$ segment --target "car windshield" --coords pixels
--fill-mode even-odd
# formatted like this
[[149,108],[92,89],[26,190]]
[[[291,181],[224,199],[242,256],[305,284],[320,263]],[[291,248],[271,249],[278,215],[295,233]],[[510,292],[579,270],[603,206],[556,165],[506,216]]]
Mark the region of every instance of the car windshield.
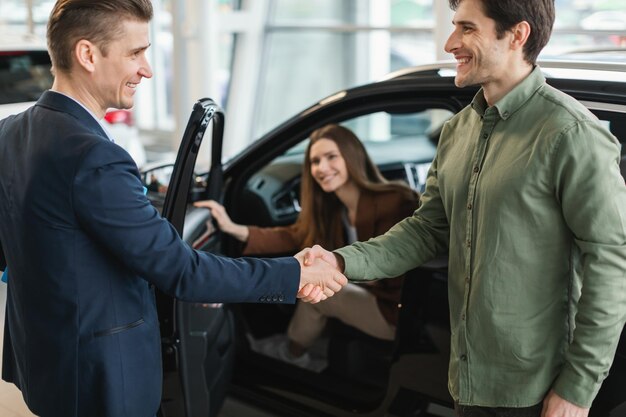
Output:
[[51,87],[53,79],[50,69],[50,59],[46,51],[2,51],[0,54],[0,104],[9,104],[36,101],[44,91]]

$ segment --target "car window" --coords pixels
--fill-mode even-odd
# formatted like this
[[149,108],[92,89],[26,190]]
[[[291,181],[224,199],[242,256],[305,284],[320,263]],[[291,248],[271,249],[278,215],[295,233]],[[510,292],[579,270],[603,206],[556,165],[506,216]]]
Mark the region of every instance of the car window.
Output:
[[[385,112],[377,112],[354,118],[339,123],[352,130],[368,149],[370,153],[374,150],[378,152],[387,149],[403,149],[408,150],[411,160],[421,159],[420,154],[428,155],[433,152],[442,126],[454,113],[447,109],[432,108],[423,111],[403,114],[392,114]],[[309,141],[303,141],[288,151],[287,155],[303,154]],[[380,142],[391,144],[389,148]],[[390,155],[389,158],[397,158],[397,156]],[[387,162],[381,159],[380,163]]]
[[[398,180],[406,182],[409,186],[418,191],[423,192],[428,170],[436,151],[436,147],[440,131],[443,125],[453,114],[449,109],[430,108],[422,111],[400,114],[392,114],[385,112],[376,112],[342,121],[338,123],[351,129],[364,144],[370,157],[388,180]],[[300,180],[302,165],[309,141],[307,136],[282,155],[278,156],[251,177],[240,202],[244,207],[254,207],[254,210],[241,214],[243,223],[270,226],[289,224],[294,222],[299,212]]]
[[49,56],[46,51],[6,51],[0,53],[0,104],[9,104],[36,101],[43,92],[51,87],[53,79],[50,71],[51,65]]

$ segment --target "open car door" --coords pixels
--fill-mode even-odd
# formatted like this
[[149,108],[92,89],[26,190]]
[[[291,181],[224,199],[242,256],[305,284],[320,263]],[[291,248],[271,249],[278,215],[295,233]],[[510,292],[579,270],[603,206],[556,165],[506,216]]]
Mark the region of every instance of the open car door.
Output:
[[[163,365],[163,395],[159,415],[163,417],[208,417],[217,415],[225,397],[225,392],[231,377],[234,354],[234,323],[232,314],[222,305],[181,302],[156,290],[156,297],[161,330]],[[210,125],[211,127],[211,169],[208,180],[207,197],[218,198],[222,184],[221,154],[224,128],[224,116],[222,110],[210,99],[201,99],[194,106],[179,149],[163,205],[162,216],[169,220],[181,236],[191,245],[194,237],[185,232],[185,225],[189,230],[197,229],[197,224],[209,219],[208,210],[196,210],[189,206],[189,200],[195,180],[194,169],[201,144]],[[195,223],[193,228],[188,222]]]

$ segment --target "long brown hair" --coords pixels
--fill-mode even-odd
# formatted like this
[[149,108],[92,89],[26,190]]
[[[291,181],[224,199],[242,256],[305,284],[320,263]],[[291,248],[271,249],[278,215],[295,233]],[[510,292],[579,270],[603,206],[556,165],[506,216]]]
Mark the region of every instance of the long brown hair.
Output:
[[312,132],[306,152],[302,171],[300,200],[301,212],[296,222],[296,226],[305,247],[319,244],[328,249],[335,249],[338,243],[343,241],[343,229],[341,220],[343,205],[334,193],[324,192],[311,174],[310,152],[312,145],[321,139],[327,139],[335,142],[345,162],[349,177],[361,191],[365,190],[376,193],[393,191],[402,193],[409,198],[416,198],[416,193],[404,183],[387,181],[370,158],[362,143],[351,130],[336,124],[329,124]]

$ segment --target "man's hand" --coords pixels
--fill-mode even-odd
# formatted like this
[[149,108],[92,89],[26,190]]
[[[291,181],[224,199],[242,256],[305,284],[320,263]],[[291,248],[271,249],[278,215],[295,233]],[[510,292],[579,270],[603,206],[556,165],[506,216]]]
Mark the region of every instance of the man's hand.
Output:
[[[211,212],[211,216],[217,223],[220,230],[234,237],[240,241],[245,242],[247,241],[249,234],[249,230],[247,226],[234,223],[229,216],[224,206],[213,200],[206,200],[202,201],[198,201],[194,203],[194,207],[208,208]],[[207,222],[207,228],[211,222],[211,221]]]
[[558,396],[553,390],[550,390],[543,403],[543,407],[541,417],[587,417],[589,413],[589,409],[579,407]]
[[326,250],[319,245],[315,245],[311,248],[306,248],[301,251],[294,256],[298,257],[302,257],[304,265],[308,265],[313,262],[316,258],[320,258],[335,268],[340,272],[343,272],[339,265],[335,256],[332,252]]
[[[337,264],[337,259],[332,252],[326,250],[319,245],[315,245],[311,248],[305,248],[295,255],[301,264],[306,266],[312,264],[317,259],[321,259],[337,269],[338,272],[342,272],[343,267]],[[298,297],[302,299],[302,301],[314,303],[325,300],[327,297],[323,292],[321,288],[312,284],[307,284],[298,291]]]
[[315,257],[311,257],[305,262],[304,250],[294,256],[299,261],[301,268],[301,277],[299,289],[297,297],[306,302],[316,303],[330,297],[336,292],[340,291],[347,283],[346,277],[337,270],[336,265],[329,264],[322,259]]

